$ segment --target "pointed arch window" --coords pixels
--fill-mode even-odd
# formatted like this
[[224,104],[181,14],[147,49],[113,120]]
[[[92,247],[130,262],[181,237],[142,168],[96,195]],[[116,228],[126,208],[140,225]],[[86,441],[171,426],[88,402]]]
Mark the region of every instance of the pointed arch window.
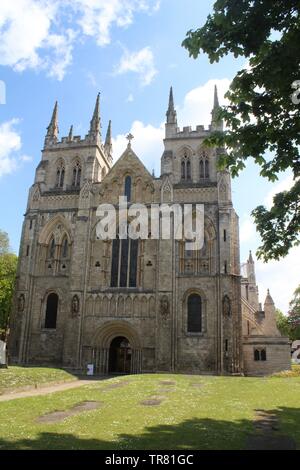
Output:
[[138,262],[139,240],[130,239],[130,238],[120,240],[119,238],[113,239],[112,250],[111,277],[111,287],[123,287],[128,288],[137,287],[137,270]]
[[187,305],[187,331],[191,333],[201,333],[202,331],[202,301],[201,297],[197,294],[192,294],[188,296]]
[[200,161],[200,179],[203,179],[205,174],[204,169],[204,163],[202,159]]
[[209,179],[210,175],[209,161],[207,152],[206,151],[202,151],[200,156],[199,167],[199,173],[200,179]]
[[58,302],[58,298],[57,294],[53,293],[52,293],[48,295],[47,300],[46,306],[45,323],[45,328],[48,329],[56,329],[57,320]]
[[56,175],[56,187],[58,188],[62,188],[64,184],[65,170],[63,163],[61,162],[57,168]]
[[190,180],[191,178],[191,164],[190,159],[186,156],[185,154],[181,162],[181,179],[184,180]]
[[68,240],[67,237],[64,237],[62,244],[62,258],[68,258],[69,250]]
[[124,194],[127,198],[127,202],[130,202],[131,200],[131,176],[126,176],[125,181]]
[[181,179],[185,179],[185,162],[186,161],[182,160],[181,165]]
[[205,178],[208,179],[209,177],[209,162],[206,158],[205,163]]
[[80,187],[81,177],[81,167],[79,163],[77,162],[74,167],[73,170],[73,175],[72,186],[76,187]]
[[187,180],[190,180],[191,178],[191,165],[190,160],[187,160],[186,167]]
[[55,257],[55,242],[54,237],[52,237],[49,244],[49,258],[52,259]]

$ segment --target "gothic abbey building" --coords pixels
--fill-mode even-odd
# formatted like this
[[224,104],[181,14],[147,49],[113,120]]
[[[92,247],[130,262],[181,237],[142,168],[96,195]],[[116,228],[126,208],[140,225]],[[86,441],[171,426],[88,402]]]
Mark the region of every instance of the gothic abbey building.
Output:
[[[87,364],[93,364],[96,373],[123,372],[170,372],[236,374],[264,374],[290,368],[290,352],[287,338],[281,337],[276,327],[274,302],[268,293],[263,309],[259,303],[253,259],[250,255],[241,275],[238,219],[232,204],[230,175],[228,171],[218,171],[216,163],[220,149],[205,148],[203,141],[213,131],[222,129],[222,123],[217,120],[219,104],[216,89],[210,129],[200,125],[193,131],[190,127],[178,128],[172,88],[170,92],[160,178],[152,176],[135,153],[130,143],[113,166],[110,122],[104,144],[102,140],[98,96],[89,131],[85,138],[74,136],[72,126],[68,136],[58,140],[58,108],[56,103],[46,136],[41,161],[36,170],[35,181],[30,190],[22,233],[15,300],[10,330],[9,347],[10,362],[22,364],[49,364],[86,371]],[[130,201],[150,205],[154,203],[203,204],[205,213],[205,234],[203,247],[197,251],[187,251],[185,240],[163,239],[131,240],[103,240],[97,237],[97,207],[103,203],[118,204],[119,197],[125,193]]]

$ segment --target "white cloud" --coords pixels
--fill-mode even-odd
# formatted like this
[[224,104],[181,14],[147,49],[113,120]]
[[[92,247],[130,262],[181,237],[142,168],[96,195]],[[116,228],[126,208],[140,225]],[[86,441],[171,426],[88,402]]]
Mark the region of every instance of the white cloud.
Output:
[[151,0],[91,0],[1,0],[0,5],[0,65],[10,66],[19,72],[29,68],[40,70],[46,70],[49,75],[61,80],[64,76],[68,67],[72,61],[72,53],[76,40],[81,41],[88,36],[92,36],[100,47],[110,43],[112,25],[121,28],[127,27],[133,22],[135,14],[139,12],[150,14],[156,11],[159,6],[159,2]]
[[20,161],[25,162],[31,161],[31,157],[24,155],[19,155],[19,151],[21,150],[22,144],[20,135],[15,128],[19,123],[19,119],[14,119],[0,124],[0,177],[6,174],[10,173],[14,171],[18,168]]
[[264,301],[268,288],[269,288],[276,306],[287,314],[289,303],[292,299],[293,293],[300,283],[300,279],[299,275],[300,269],[300,247],[294,247],[286,257],[279,261],[271,261],[266,264],[260,261],[256,262],[257,279],[262,301]]
[[217,85],[220,105],[227,104],[224,96],[228,89],[231,82],[227,77],[223,79],[213,79],[198,87],[193,89],[186,94],[184,100],[183,105],[178,107],[178,121],[181,127],[189,125],[194,127],[201,124],[207,127],[211,122],[211,113],[213,105],[214,91],[214,86]]
[[264,202],[267,208],[269,209],[272,207],[273,203],[273,199],[276,194],[280,192],[287,191],[292,188],[292,187],[295,183],[295,179],[294,181],[292,174],[285,176],[283,179],[276,183],[268,193],[266,197]]
[[240,223],[240,241],[241,243],[252,242],[250,241],[255,242],[256,240],[257,234],[256,230],[255,225],[250,215],[245,214]]
[[129,26],[133,21],[135,13],[140,12],[151,13],[158,10],[160,2],[152,0],[74,0],[74,6],[76,6],[82,15],[78,22],[81,27],[84,34],[88,36],[94,36],[99,46],[104,46],[110,43],[111,39],[111,29],[113,25],[124,28]]
[[[146,125],[139,121],[134,121],[129,131],[134,137],[132,144],[132,148],[150,172],[154,169],[157,176],[160,172],[160,158],[163,152],[164,124],[157,128],[149,124]],[[122,134],[113,139],[113,148],[114,160],[116,161],[126,149],[128,142],[125,135]]]
[[142,86],[146,86],[150,84],[153,80],[157,72],[157,71],[154,65],[154,58],[153,53],[150,47],[148,46],[136,52],[132,52],[125,50],[118,65],[115,68],[115,74],[119,75],[131,72],[138,74]]
[[134,97],[132,93],[130,93],[127,98],[126,101],[127,102],[133,102],[134,101]]

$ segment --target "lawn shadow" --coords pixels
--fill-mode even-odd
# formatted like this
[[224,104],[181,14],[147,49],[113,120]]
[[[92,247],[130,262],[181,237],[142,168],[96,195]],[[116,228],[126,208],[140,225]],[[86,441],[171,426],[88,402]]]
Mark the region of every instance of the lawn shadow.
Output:
[[[114,442],[95,438],[85,439],[72,434],[52,432],[41,432],[36,439],[22,439],[12,443],[0,438],[0,449],[16,449],[71,450],[80,449],[113,450],[199,450],[248,449],[252,450],[259,449],[274,449],[275,445],[277,450],[294,449],[300,444],[300,408],[282,408],[266,411],[277,418],[279,424],[278,429],[267,433],[263,430],[258,431],[255,427],[255,421],[243,419],[235,422],[205,418],[201,419],[189,419],[175,425],[162,425],[147,427],[141,435],[119,434]],[[285,433],[282,429],[283,424],[285,425]]]

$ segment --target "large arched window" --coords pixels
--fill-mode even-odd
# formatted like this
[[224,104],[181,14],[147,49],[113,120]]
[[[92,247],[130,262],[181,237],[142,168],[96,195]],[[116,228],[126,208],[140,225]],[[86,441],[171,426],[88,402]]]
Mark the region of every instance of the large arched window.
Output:
[[46,308],[45,321],[45,328],[48,329],[55,329],[56,327],[57,320],[58,302],[58,298],[57,294],[53,293],[52,293],[48,295],[47,300]]
[[202,329],[202,301],[201,297],[197,294],[192,294],[188,296],[187,305],[187,331],[191,333],[201,333]]
[[130,202],[131,200],[131,178],[130,176],[126,176],[125,181],[124,194],[127,198],[127,202]]
[[111,287],[137,287],[137,276],[138,254],[138,250],[139,240],[130,239],[130,238],[120,240],[119,238],[113,239],[112,250],[111,279]]
[[79,163],[80,162],[77,162],[73,169],[73,175],[72,186],[76,187],[80,187],[81,177],[81,167]]

